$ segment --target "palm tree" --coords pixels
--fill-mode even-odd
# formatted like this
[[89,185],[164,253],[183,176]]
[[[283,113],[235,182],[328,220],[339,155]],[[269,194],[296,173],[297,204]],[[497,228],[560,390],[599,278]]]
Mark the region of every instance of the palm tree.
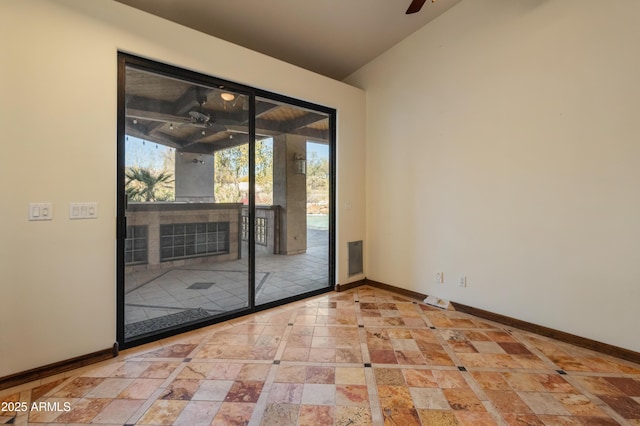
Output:
[[129,167],[125,172],[126,181],[125,188],[128,198],[134,201],[143,201],[148,202],[159,201],[163,201],[169,198],[166,194],[162,194],[159,192],[170,188],[169,184],[173,182],[172,175],[164,171],[158,172],[153,171],[146,168],[138,167]]

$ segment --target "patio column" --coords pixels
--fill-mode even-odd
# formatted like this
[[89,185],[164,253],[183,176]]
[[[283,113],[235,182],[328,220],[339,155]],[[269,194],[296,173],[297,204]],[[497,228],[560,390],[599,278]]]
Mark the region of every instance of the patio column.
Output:
[[307,248],[306,193],[306,175],[297,173],[294,159],[297,154],[302,154],[306,159],[306,150],[307,138],[299,135],[283,134],[273,138],[273,204],[281,206],[280,223],[280,247],[279,254],[291,255],[305,253]]

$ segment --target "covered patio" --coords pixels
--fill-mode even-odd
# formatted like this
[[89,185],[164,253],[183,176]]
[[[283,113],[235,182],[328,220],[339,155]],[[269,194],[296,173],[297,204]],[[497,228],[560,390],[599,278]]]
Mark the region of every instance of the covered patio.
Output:
[[[125,193],[126,238],[124,246],[124,314],[125,338],[132,338],[242,310],[250,307],[251,285],[255,290],[255,306],[302,295],[331,286],[328,212],[324,212],[326,223],[322,226],[308,226],[307,216],[312,213],[310,206],[329,205],[329,167],[307,179],[309,143],[325,147],[327,165],[331,140],[330,114],[266,97],[251,97],[240,88],[198,80],[169,67],[155,72],[144,66],[130,65],[125,71]],[[310,188],[309,182],[320,182],[320,192]],[[138,163],[156,158],[144,168]],[[250,265],[253,252],[256,265]]]
[[[203,319],[246,307],[248,292],[247,255],[234,261],[170,267],[166,269],[132,272],[126,276],[125,332],[127,338],[156,331],[160,329]],[[328,286],[327,264],[328,242],[326,230],[308,229],[308,247],[306,253],[294,256],[277,256],[261,253],[256,256],[256,305],[292,297]],[[245,242],[242,249],[245,254],[249,247]]]

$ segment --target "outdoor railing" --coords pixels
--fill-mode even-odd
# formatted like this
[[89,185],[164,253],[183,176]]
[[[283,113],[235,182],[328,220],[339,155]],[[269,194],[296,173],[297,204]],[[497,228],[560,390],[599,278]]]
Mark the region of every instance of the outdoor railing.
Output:
[[[260,252],[272,254],[280,254],[280,249],[279,245],[280,237],[280,206],[274,205],[268,206],[256,206],[255,221],[254,227],[256,248]],[[249,226],[248,207],[243,206],[242,211],[241,234],[241,240],[248,243],[249,235]]]

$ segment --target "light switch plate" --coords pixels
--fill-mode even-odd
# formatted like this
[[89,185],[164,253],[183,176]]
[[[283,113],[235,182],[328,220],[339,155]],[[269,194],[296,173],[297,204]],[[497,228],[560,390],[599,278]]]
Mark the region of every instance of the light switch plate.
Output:
[[72,202],[69,206],[69,219],[94,219],[98,217],[98,206],[96,202],[84,202],[80,203],[76,202]]
[[29,208],[28,217],[29,221],[37,221],[52,220],[53,216],[52,203],[44,202],[46,203],[29,203]]

